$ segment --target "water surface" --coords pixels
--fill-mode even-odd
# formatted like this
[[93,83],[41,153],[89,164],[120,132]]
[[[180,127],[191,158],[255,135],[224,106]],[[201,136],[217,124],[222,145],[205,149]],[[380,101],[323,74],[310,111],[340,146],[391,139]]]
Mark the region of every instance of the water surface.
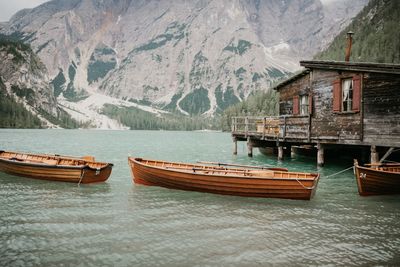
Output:
[[[274,156],[267,157],[256,152],[253,158],[247,158],[245,143],[239,143],[239,156],[232,156],[232,141],[229,133],[200,132],[55,130],[16,130],[0,129],[0,148],[6,150],[72,155],[93,155],[98,160],[114,163],[114,169],[108,181],[102,184],[83,185],[35,180],[0,173],[0,266],[207,266],[281,266],[342,265],[346,266],[373,265],[400,265],[400,196],[359,197],[352,170],[336,176],[329,176],[352,165],[350,160],[339,160],[317,169],[314,159],[297,156],[279,163]],[[174,161],[193,162],[201,160],[263,165],[269,164],[287,167],[291,170],[313,172],[319,171],[322,175],[315,197],[310,201],[248,198],[181,191],[133,184],[127,162],[127,155]]]

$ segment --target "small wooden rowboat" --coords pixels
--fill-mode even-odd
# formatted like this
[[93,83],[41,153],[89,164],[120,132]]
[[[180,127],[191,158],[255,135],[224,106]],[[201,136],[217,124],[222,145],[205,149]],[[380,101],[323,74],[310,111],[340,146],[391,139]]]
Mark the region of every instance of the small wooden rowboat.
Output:
[[355,177],[357,181],[358,191],[360,195],[364,196],[373,195],[396,194],[400,194],[400,164],[391,164],[387,163],[377,164],[369,164],[366,166],[359,166],[357,160],[354,160],[354,169]]
[[300,199],[309,200],[314,195],[319,178],[319,174],[313,173],[290,172],[281,170],[272,170],[245,168],[230,168],[218,166],[212,166],[204,164],[191,164],[142,159],[129,157],[128,161],[131,168],[134,182],[139,184],[164,187],[168,188],[221,194],[252,197],[284,198],[291,199]]
[[70,182],[77,183],[90,183],[103,182],[107,180],[111,173],[113,164],[107,163],[96,162],[94,158],[90,156],[80,158],[65,156],[54,155],[34,154],[23,153],[4,151],[0,151],[0,171],[14,175],[45,180]]

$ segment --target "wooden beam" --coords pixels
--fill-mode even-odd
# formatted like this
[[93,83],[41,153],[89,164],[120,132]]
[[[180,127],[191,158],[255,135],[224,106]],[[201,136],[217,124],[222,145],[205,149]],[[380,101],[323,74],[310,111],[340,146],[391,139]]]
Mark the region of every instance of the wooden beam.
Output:
[[248,135],[248,131],[249,127],[248,129],[249,120],[248,117],[245,117],[245,136],[247,139]]
[[317,146],[317,166],[321,167],[324,166],[324,148],[322,144],[318,143]]
[[266,129],[266,117],[264,117],[263,120],[263,135],[262,139],[264,140],[265,139]]
[[233,139],[233,155],[237,155],[237,140],[234,136]]
[[379,161],[379,163],[381,163],[389,156],[391,156],[389,155],[393,152],[394,148],[395,147],[390,147],[392,148],[389,148],[387,152],[385,154]]
[[309,114],[308,121],[308,142],[311,142],[311,128],[312,116],[313,115]]
[[251,157],[253,156],[253,147],[250,137],[248,137],[247,140],[248,156]]
[[376,146],[374,145],[372,145],[370,150],[371,152],[370,156],[370,160],[371,164],[376,163],[380,162],[379,161],[379,155],[377,151],[376,150]]
[[283,136],[282,137],[284,141],[286,137],[286,122],[287,124],[286,118],[288,117],[284,116],[284,125],[283,132]]
[[284,157],[283,146],[278,146],[278,160],[283,160]]

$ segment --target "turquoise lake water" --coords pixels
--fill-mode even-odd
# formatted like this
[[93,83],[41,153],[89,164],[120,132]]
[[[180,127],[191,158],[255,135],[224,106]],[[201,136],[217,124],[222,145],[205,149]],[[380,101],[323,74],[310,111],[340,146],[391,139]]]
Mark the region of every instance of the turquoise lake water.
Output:
[[[297,156],[278,163],[275,156],[266,156],[255,151],[254,158],[248,158],[245,143],[239,143],[237,156],[232,155],[232,140],[229,133],[207,132],[63,130],[20,130],[0,129],[0,149],[16,151],[82,156],[93,155],[97,160],[115,163],[109,181],[101,184],[83,185],[35,180],[0,173],[0,266],[292,266],[319,266],[323,265],[342,266],[400,265],[400,196],[359,197],[352,169],[335,176],[331,175],[352,165],[351,160],[338,158],[322,168],[316,168],[315,159]],[[310,201],[234,197],[134,185],[127,162],[127,156],[187,162],[194,162],[203,160],[244,164],[284,166],[294,171],[321,172],[321,177],[315,197]]]

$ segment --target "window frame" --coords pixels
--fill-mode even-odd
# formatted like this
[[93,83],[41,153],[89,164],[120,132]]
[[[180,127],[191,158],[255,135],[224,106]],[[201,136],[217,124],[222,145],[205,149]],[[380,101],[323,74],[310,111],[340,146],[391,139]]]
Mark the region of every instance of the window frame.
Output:
[[[362,87],[362,83],[363,75],[361,74],[355,74],[353,75],[340,76],[332,82],[333,90],[332,94],[333,101],[332,105],[333,113],[338,114],[352,114],[361,112]],[[344,100],[345,97],[344,92],[344,86],[346,80],[351,80],[351,91],[349,91],[347,100]],[[344,107],[344,103],[346,103],[346,110]]]
[[299,95],[299,115],[302,116],[306,116],[310,114],[310,109],[309,111],[310,102],[309,104],[310,98],[309,100],[310,96],[309,94],[302,94],[304,95]]
[[[352,108],[354,99],[353,98],[353,89],[354,87],[353,82],[353,78],[351,77],[347,77],[349,78],[342,78],[341,81],[341,111],[339,111],[344,113],[353,112]],[[347,94],[347,98],[345,94],[346,84],[347,82],[349,82],[349,86]]]

